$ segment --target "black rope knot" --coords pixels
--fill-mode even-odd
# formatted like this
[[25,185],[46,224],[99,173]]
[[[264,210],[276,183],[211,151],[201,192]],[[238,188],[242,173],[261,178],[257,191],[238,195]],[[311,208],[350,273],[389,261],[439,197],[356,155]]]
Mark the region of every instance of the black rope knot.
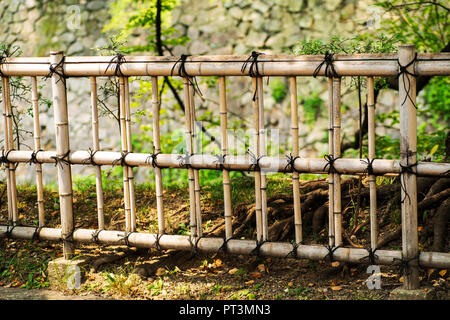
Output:
[[400,183],[401,188],[405,195],[403,199],[401,199],[401,203],[405,203],[404,202],[407,197],[409,201],[409,203],[411,203],[411,199],[407,191],[405,178],[405,174],[407,174],[407,173],[416,175],[416,172],[412,169],[417,166],[418,163],[416,162],[412,164],[402,165],[400,162],[401,171],[399,175]]
[[247,154],[249,155],[251,159],[251,163],[249,168],[248,171],[249,172],[253,170],[254,171],[261,171],[261,166],[260,168],[259,162],[264,156],[255,157],[257,156],[252,152],[249,150],[247,150]]
[[[265,54],[260,52],[252,51],[251,55],[246,59],[241,68],[241,73],[245,73],[248,64],[250,63],[249,70],[249,76],[252,77],[260,77],[263,75],[259,72],[258,65],[258,58],[259,56]],[[256,99],[258,88],[258,83],[256,83],[256,86],[255,91],[253,95],[252,101],[256,101]]]
[[225,168],[224,164],[225,162],[225,158],[227,155],[225,154],[223,155],[213,155],[213,156],[218,159],[213,162],[217,164],[218,164],[220,170],[224,170]]
[[112,165],[115,166],[119,164],[123,167],[125,166],[129,166],[126,162],[126,156],[130,153],[127,151],[122,151],[121,153],[121,157],[117,159],[112,162]]
[[93,149],[89,148],[87,152],[89,153],[89,157],[83,160],[83,164],[85,164],[89,163],[94,166],[98,166],[98,164],[94,161],[94,157],[98,150],[96,150],[94,151]]
[[126,61],[125,56],[120,52],[116,52],[116,54],[110,61],[106,69],[105,70],[105,74],[112,65],[115,64],[114,75],[117,76],[121,76],[123,77],[124,75],[121,69],[121,64],[125,63]]
[[163,169],[157,162],[157,156],[162,153],[159,152],[157,153],[153,153],[151,154],[147,157],[145,162],[148,163],[152,162],[151,163],[152,167],[155,168]]
[[[403,74],[402,80],[404,88],[406,95],[402,103],[401,102],[402,107],[408,98],[416,109],[417,109],[417,107],[412,98],[410,94],[411,90],[411,82],[408,76],[407,75],[411,76],[416,77],[415,70],[415,63],[417,59],[417,54],[416,52],[414,57],[410,62],[403,66],[400,63],[398,59],[397,62],[399,67],[399,71],[396,78],[399,79],[399,77]],[[413,73],[409,72],[407,69],[409,66],[413,65]]]
[[192,85],[194,89],[194,96],[196,92],[201,96],[203,96],[203,95],[199,87],[197,82],[196,77],[192,77],[187,73],[185,65],[186,63],[186,59],[192,55],[190,55],[182,54],[172,67],[171,72],[171,76],[173,76],[174,70],[177,64],[181,64],[180,65],[178,69],[178,76],[187,79],[190,85]]
[[179,167],[187,166],[185,167],[187,168],[192,168],[190,161],[190,158],[195,154],[188,154],[188,153],[184,155],[178,155],[177,158],[177,160],[181,161],[179,163]]
[[7,56],[0,55],[0,76],[2,77],[6,77],[4,73],[3,74],[2,65],[6,63],[6,60]]
[[3,149],[0,157],[0,165],[3,164],[9,164],[12,162],[8,160],[8,156],[9,152],[10,152],[14,149],[11,149],[9,150],[5,153],[5,149],[4,151]]
[[5,233],[5,237],[8,239],[11,239],[12,237],[12,232],[17,225],[12,223],[13,224],[8,223],[7,228]]
[[[202,236],[197,237],[190,235],[189,238],[189,242],[191,246],[191,253],[192,253],[191,257],[199,253],[198,245],[199,241],[204,237]],[[192,241],[193,238],[195,238],[195,242]]]
[[33,151],[30,157],[30,159],[27,163],[30,165],[35,164],[41,164],[43,163],[37,160],[37,155],[38,153],[43,151],[44,150],[40,149],[36,151]]
[[45,226],[38,226],[37,228],[36,226],[34,233],[33,233],[31,241],[40,241],[40,233],[42,229]]
[[49,74],[45,76],[44,77],[45,80],[51,78],[55,74],[59,76],[59,79],[55,82],[57,83],[61,80],[66,88],[66,79],[69,77],[65,75],[64,69],[65,57],[66,56],[62,56],[61,60],[57,63],[51,63],[49,67]]
[[285,172],[299,172],[299,171],[295,169],[295,161],[296,159],[300,159],[300,156],[295,156],[295,157],[291,154],[287,155],[285,155],[287,163],[284,169]]
[[160,245],[160,240],[164,234],[159,234],[159,233],[155,235],[155,246],[158,251],[162,251],[162,249]]
[[105,230],[103,229],[99,229],[95,230],[91,235],[91,238],[94,243],[98,244],[99,242],[99,241],[98,237],[100,232]]
[[330,77],[339,77],[339,76],[336,71],[333,64],[334,60],[334,54],[327,52],[326,51],[324,58],[324,60],[318,65],[313,74],[314,79],[318,74],[324,64],[325,64],[325,76]]
[[375,253],[377,250],[377,248],[373,250],[371,249],[373,248],[369,247],[364,249],[368,251],[368,255],[361,258],[361,259],[358,260],[362,262],[364,261],[368,261],[370,264],[371,265],[375,265],[377,264],[376,261],[378,259],[378,255],[375,254]]
[[340,158],[341,157],[338,157],[334,158],[334,156],[330,154],[328,154],[324,156],[324,159],[327,160],[327,164],[324,166],[323,171],[325,171],[327,167],[329,167],[327,173],[328,171],[328,174],[334,173],[338,173],[338,172],[334,166],[334,162]]
[[334,261],[334,253],[337,249],[342,247],[341,245],[337,246],[330,246],[329,244],[324,247],[328,250],[328,253],[324,256],[323,260],[327,260],[327,258],[330,262],[330,263]]
[[256,247],[251,251],[250,255],[257,255],[255,256],[260,257],[260,249],[262,245],[266,242],[268,241],[264,240],[260,241],[256,240],[255,243],[256,241]]
[[63,164],[70,165],[71,163],[69,159],[70,151],[69,149],[62,157],[54,156],[53,156],[50,158],[55,160],[55,166],[57,166],[59,164],[62,171],[64,169]]
[[300,244],[301,243],[291,242],[291,243],[293,247],[293,249],[284,257],[286,258],[290,256],[295,259],[298,259],[298,254],[297,250]]
[[360,161],[368,166],[365,171],[366,171],[367,175],[374,175],[373,166],[373,162],[375,159],[375,158],[371,160],[368,158],[366,159],[361,159]]
[[219,248],[217,253],[221,251],[225,252],[224,253],[224,254],[228,254],[228,242],[233,239],[235,238],[232,237],[228,238],[228,240],[225,236],[223,239],[223,243],[220,248]]
[[134,231],[130,232],[126,231],[125,233],[124,231],[124,236],[118,240],[120,241],[124,241],[124,242],[127,247],[130,247],[129,238],[129,237],[132,233],[136,233]]
[[399,271],[401,275],[407,276],[411,274],[411,261],[417,260],[418,264],[419,262],[419,258],[420,254],[419,252],[416,256],[408,259],[403,257],[403,253],[402,256],[402,258],[393,258],[393,262],[396,261],[400,262],[399,263],[400,270]]

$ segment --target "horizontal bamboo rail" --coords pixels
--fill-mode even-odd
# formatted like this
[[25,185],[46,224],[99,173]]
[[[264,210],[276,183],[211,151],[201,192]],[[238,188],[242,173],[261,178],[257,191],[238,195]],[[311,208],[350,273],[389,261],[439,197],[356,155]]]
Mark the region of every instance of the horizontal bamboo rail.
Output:
[[[415,54],[414,46],[399,46],[399,54],[373,54],[309,56],[267,55],[255,52],[250,56],[197,56],[167,57],[137,56],[65,57],[62,52],[52,52],[49,58],[26,57],[1,59],[0,68],[2,82],[5,135],[2,161],[7,169],[8,226],[0,226],[0,236],[23,239],[62,240],[64,256],[68,259],[73,253],[73,242],[91,242],[163,249],[195,250],[217,252],[222,249],[229,253],[284,257],[318,260],[328,258],[342,262],[396,265],[409,269],[405,276],[405,288],[414,289],[419,287],[418,267],[450,268],[450,253],[418,251],[416,176],[445,176],[450,172],[450,163],[416,162],[417,127],[416,104],[416,76],[450,75],[450,53],[427,53]],[[39,227],[18,226],[15,168],[18,163],[35,163],[39,174],[42,163],[54,163],[58,168],[58,179],[61,208],[61,229],[44,227],[42,196],[38,196],[39,208]],[[328,76],[329,154],[323,158],[299,158],[299,134],[296,89],[296,76]],[[367,94],[369,155],[367,159],[340,158],[341,128],[341,80],[343,76],[368,76]],[[263,76],[288,76],[291,89],[291,133],[293,141],[292,153],[283,157],[266,156]],[[342,247],[341,175],[364,175],[369,176],[370,192],[370,219],[371,241],[368,249]],[[250,76],[252,80],[254,123],[254,152],[247,155],[228,155],[226,76]],[[375,117],[374,76],[398,77],[400,109],[400,160],[375,159]],[[159,120],[160,97],[158,90],[158,76],[180,76],[184,78],[186,140],[187,154],[161,154]],[[328,246],[302,244],[302,228],[298,178],[301,173],[327,174],[329,185],[329,205]],[[195,127],[195,76],[219,76],[220,119],[223,146],[221,156],[202,154],[198,148]],[[266,241],[268,228],[266,197],[266,172],[292,173],[293,184],[295,244]],[[376,214],[376,175],[394,174],[400,177],[402,205],[402,251],[378,250],[377,245],[378,224]],[[189,174],[191,236],[165,235],[161,168],[187,169]],[[68,114],[66,81],[71,77],[90,77],[93,133],[93,150],[69,152]],[[151,76],[154,136],[153,154],[132,152],[131,137],[130,90],[128,80],[129,76]],[[120,84],[120,132],[122,152],[99,150],[96,77],[118,76]],[[256,225],[256,240],[232,239],[231,184],[228,171],[255,171]],[[10,76],[32,76],[35,146],[33,151],[15,151],[13,141],[9,80]],[[98,230],[73,229],[71,165],[90,165],[95,167],[98,205]],[[199,169],[221,170],[223,174],[225,235],[223,239],[202,237]],[[136,221],[132,166],[155,168],[158,223],[158,234],[135,232]],[[124,231],[104,230],[103,202],[100,169],[102,165],[122,165],[124,176],[124,200],[126,227]],[[37,76],[51,77],[56,134],[56,151],[39,150]],[[37,178],[38,188],[42,188],[42,179]]]
[[[345,55],[335,54],[333,64],[336,71],[340,76],[396,76],[398,72],[397,54],[359,54]],[[258,67],[261,76],[313,76],[316,68],[324,59],[320,56],[261,55],[258,59]],[[185,70],[191,76],[249,76],[250,69],[242,71],[242,66],[249,56],[223,55],[225,56],[190,56],[186,58]],[[178,72],[178,65],[173,72],[172,68],[179,59],[175,57],[141,56],[124,56],[125,61],[120,63],[121,73],[125,76],[170,76]],[[84,57],[66,57],[64,63],[64,74],[69,77],[88,76],[112,76],[116,74],[110,63],[115,64],[114,60],[115,56],[86,56]],[[6,58],[1,65],[1,71],[6,76],[48,76],[50,63],[49,58],[39,57],[18,57],[16,58]],[[450,53],[422,53],[417,56],[415,67],[415,74],[419,76],[438,75],[450,75]],[[325,68],[321,68],[317,75],[321,76],[325,75]]]
[[[334,168],[341,174],[365,174],[367,170],[367,166],[362,159],[350,158],[341,158],[334,161]],[[329,164],[327,160],[320,158],[297,158],[294,162],[294,167],[298,172],[305,173],[326,173],[325,165]],[[247,156],[239,156],[227,155],[223,162],[224,168],[228,170],[241,171],[253,171],[257,170],[254,166],[252,160]],[[424,176],[439,176],[443,175],[450,170],[450,163],[424,162],[418,162],[417,167],[417,175]],[[262,170],[269,172],[291,172],[285,157],[278,157],[264,156],[259,161],[259,165]],[[372,165],[374,174],[378,175],[391,174],[398,174],[402,172],[399,160],[375,159]],[[217,162],[217,156],[211,155],[192,155],[189,160],[191,168],[200,169],[208,169],[215,170],[220,168]],[[160,168],[186,168],[189,167],[178,159],[184,154],[165,154],[161,153],[157,155],[157,163]],[[92,158],[96,165],[120,165],[117,160],[123,155],[119,152],[107,151],[98,151]],[[127,164],[133,166],[152,167],[153,162],[152,154],[146,153],[129,153],[124,158]],[[67,158],[71,164],[78,165],[90,165],[90,151],[78,150],[70,153]],[[26,163],[30,161],[33,151],[11,151],[6,158],[11,162]],[[56,151],[40,151],[35,156],[38,162],[45,163],[55,163]]]
[[[128,233],[127,239],[129,246],[147,248],[174,249],[188,251],[196,248],[192,245],[197,242],[197,249],[202,252],[219,252],[224,243],[223,238],[204,237],[200,238],[180,235],[162,235],[138,232]],[[260,245],[258,253],[262,256],[283,258],[288,257],[301,259],[324,260],[329,252],[325,246],[315,245],[297,245],[296,250],[296,256],[293,250],[293,245],[287,242],[271,242],[267,241]],[[98,243],[112,245],[124,245],[127,234],[123,231],[105,230],[98,232],[94,240],[93,235],[97,230],[79,228],[73,232],[73,240],[82,243]],[[450,254],[437,252],[420,252],[419,260],[420,266],[432,268],[450,268]],[[367,259],[368,251],[363,248],[336,248],[333,254],[333,260],[352,263],[361,263]],[[231,239],[226,242],[228,253],[250,255],[254,254],[257,247],[254,240]],[[401,257],[401,250],[376,250],[377,263],[383,265],[398,265]],[[32,239],[35,234],[36,228],[32,227],[16,226],[10,233],[10,237],[21,239]],[[39,232],[39,239],[50,241],[61,241],[61,229],[43,227]],[[7,226],[0,225],[0,238],[6,236]]]

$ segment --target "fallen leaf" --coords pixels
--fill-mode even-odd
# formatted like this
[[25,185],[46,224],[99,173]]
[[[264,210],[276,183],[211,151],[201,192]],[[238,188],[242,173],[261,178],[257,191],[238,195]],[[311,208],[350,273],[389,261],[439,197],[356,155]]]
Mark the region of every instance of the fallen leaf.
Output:
[[24,215],[20,214],[18,218],[21,219],[25,218],[24,217]]
[[440,271],[439,270],[439,275],[442,277],[444,277],[447,272],[447,271],[448,270],[444,269]]
[[232,275],[236,273],[239,269],[237,268],[232,268],[234,269],[231,269],[227,272]]
[[251,272],[249,275],[254,278],[261,278],[262,276],[263,275],[259,272],[254,271],[256,272]]
[[402,275],[399,279],[399,282],[402,283],[404,282],[404,278]]
[[423,227],[421,226],[420,225],[417,229],[419,232],[422,231]]
[[53,211],[55,212],[51,212],[50,215],[53,216],[57,214],[57,211]]
[[252,284],[256,281],[252,280],[248,280],[250,281],[246,281],[245,284],[250,285],[248,284]]
[[293,287],[293,282],[289,282],[288,285],[288,287]]
[[314,285],[314,283],[308,283],[307,287],[308,286],[309,287],[313,287]]
[[155,275],[157,276],[161,276],[166,274],[167,270],[163,268],[159,267],[156,271]]
[[266,270],[265,265],[263,264],[259,264],[257,267],[258,271],[261,272],[265,272]]
[[220,259],[216,259],[214,262],[214,264],[216,268],[220,268],[223,264],[222,260]]
[[340,266],[340,262],[339,261],[335,261],[331,263],[331,266],[334,267],[339,267]]
[[335,291],[339,291],[343,289],[342,288],[341,286],[333,286],[332,285],[331,290]]

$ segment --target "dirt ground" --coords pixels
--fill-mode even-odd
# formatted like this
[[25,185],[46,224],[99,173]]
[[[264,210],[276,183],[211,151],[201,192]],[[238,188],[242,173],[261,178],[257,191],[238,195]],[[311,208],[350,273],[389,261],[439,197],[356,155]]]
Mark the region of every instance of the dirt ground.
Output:
[[[84,275],[79,287],[69,290],[64,280],[49,282],[47,266],[50,260],[62,257],[62,244],[40,241],[0,239],[0,299],[63,299],[178,300],[387,300],[392,290],[402,285],[403,280],[398,266],[380,266],[381,289],[369,289],[366,281],[371,274],[367,273],[367,265],[362,264],[356,265],[325,261],[296,260],[289,258],[267,258],[255,256],[229,255],[223,253],[211,254],[184,252],[171,250],[159,251],[155,249],[135,249],[124,246],[111,246],[76,244],[75,259],[82,258],[89,262],[82,269]],[[189,213],[186,190],[177,192],[164,191],[168,234],[184,234],[188,233]],[[96,213],[95,190],[90,187],[74,193],[75,224],[79,227],[96,229]],[[205,235],[219,236],[223,225],[223,213],[222,202],[214,200],[214,192],[218,193],[217,198],[221,197],[221,190],[205,190],[202,200],[202,214],[204,218]],[[154,191],[137,187],[137,230],[141,232],[157,232]],[[437,300],[450,300],[450,273],[446,270],[423,269],[420,274],[422,290],[434,290]],[[109,230],[124,230],[122,193],[105,192],[105,221]],[[24,224],[33,224],[36,214],[36,201],[35,190],[24,187],[19,192],[19,212]],[[46,221],[50,227],[59,227],[59,216],[57,204],[58,195],[56,191],[46,191],[46,204]],[[278,214],[291,215],[292,205],[283,198],[271,202],[274,218]],[[235,206],[233,215],[237,217],[233,230],[238,230],[241,225],[239,218],[248,216],[252,209],[246,209],[252,202],[251,197],[245,204]],[[367,243],[368,231],[363,226],[351,244],[361,246]],[[386,215],[385,229],[398,228],[394,214]],[[322,227],[318,238],[307,238],[307,241],[326,241],[326,230]],[[398,239],[388,243],[388,248],[397,250],[400,243]],[[0,207],[0,215],[7,218],[7,207],[4,201]],[[252,232],[250,220],[247,229],[242,230],[241,236],[247,237]],[[367,210],[361,212],[361,227],[368,219]],[[246,189],[252,190],[243,185],[238,196],[242,199]],[[279,189],[287,190],[281,183]],[[283,233],[283,229],[276,229]]]

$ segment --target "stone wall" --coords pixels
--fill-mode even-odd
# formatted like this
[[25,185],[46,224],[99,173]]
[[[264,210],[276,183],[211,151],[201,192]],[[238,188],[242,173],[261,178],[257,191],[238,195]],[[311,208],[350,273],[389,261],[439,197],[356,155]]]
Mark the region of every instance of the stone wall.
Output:
[[[173,51],[175,55],[186,53],[195,55],[236,54],[249,54],[254,50],[266,53],[292,53],[299,41],[306,39],[321,39],[326,41],[335,35],[351,37],[364,28],[371,15],[370,4],[374,1],[338,0],[329,1],[313,0],[243,0],[239,1],[209,0],[182,0],[173,12],[172,23],[181,35],[186,35],[191,39],[185,47],[176,47]],[[0,41],[20,45],[24,56],[47,56],[52,49],[64,50],[66,55],[97,55],[95,47],[105,46],[108,37],[102,33],[102,26],[109,21],[109,4],[112,0],[103,1],[71,0],[12,0],[0,2]],[[86,149],[91,145],[89,79],[69,79],[68,96],[71,137],[71,149]],[[288,141],[290,122],[289,97],[276,102],[268,85],[265,89],[266,126],[281,129],[280,141]],[[252,118],[250,81],[248,77],[237,77],[229,82],[229,108],[232,113],[247,119],[250,127]],[[301,137],[302,156],[315,156],[327,151],[327,145],[312,143],[322,137],[327,126],[327,117],[319,117],[312,128],[303,125],[305,135]],[[298,90],[300,97],[306,97],[315,92],[325,101],[327,100],[326,83],[323,79],[298,78]],[[111,119],[101,119],[101,148],[117,150],[119,142],[117,126]],[[345,104],[351,108],[343,119],[343,134],[352,135],[357,118],[356,96],[345,95]],[[52,109],[40,116],[43,129],[43,147],[54,149],[54,130]],[[217,111],[217,104],[199,101],[199,113],[208,110]],[[203,83],[202,90],[209,99],[217,101],[217,90],[208,90]],[[48,81],[47,87],[42,89],[43,95],[51,99]],[[304,120],[303,108],[300,104],[300,119]],[[31,128],[31,119],[26,119],[23,123]],[[33,175],[28,169],[27,179],[31,179]],[[169,101],[164,107],[170,111]],[[280,79],[287,86],[286,79]],[[136,37],[129,42],[137,42]]]

